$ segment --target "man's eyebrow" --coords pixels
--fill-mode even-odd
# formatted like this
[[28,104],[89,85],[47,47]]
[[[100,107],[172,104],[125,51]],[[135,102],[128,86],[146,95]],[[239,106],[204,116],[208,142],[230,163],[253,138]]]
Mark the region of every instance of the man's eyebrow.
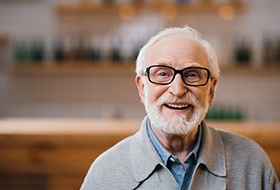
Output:
[[156,65],[167,66],[168,64],[164,62],[159,62],[155,64],[158,64]]
[[197,67],[202,65],[197,62],[192,62],[190,63],[184,63],[189,65],[187,66],[189,67]]

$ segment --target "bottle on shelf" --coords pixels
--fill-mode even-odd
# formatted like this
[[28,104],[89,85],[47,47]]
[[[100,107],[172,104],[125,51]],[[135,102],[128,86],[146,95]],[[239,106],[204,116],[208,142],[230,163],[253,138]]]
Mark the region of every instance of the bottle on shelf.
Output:
[[44,51],[44,46],[42,42],[40,41],[26,42],[28,41],[21,41],[15,43],[13,51],[14,53],[14,60],[18,63],[28,63],[33,62],[40,63],[43,61],[45,52]]
[[206,117],[206,119],[211,120],[218,120],[235,121],[242,121],[245,119],[245,115],[241,108],[236,107],[238,108],[226,107],[221,106],[217,107],[213,107],[208,110]]
[[236,46],[234,52],[234,56],[235,62],[239,65],[246,65],[250,64],[251,58],[251,47],[249,43],[244,41],[244,40],[241,41],[236,44]]

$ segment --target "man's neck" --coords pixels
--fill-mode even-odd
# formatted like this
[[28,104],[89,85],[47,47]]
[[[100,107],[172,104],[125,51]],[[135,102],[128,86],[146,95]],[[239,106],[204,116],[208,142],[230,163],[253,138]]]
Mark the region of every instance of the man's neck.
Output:
[[178,157],[178,158],[182,164],[183,165],[184,165],[184,161],[187,156],[192,150],[194,147],[196,143],[198,131],[198,127],[194,128],[190,133],[183,135],[176,135],[164,133],[164,132],[156,128],[151,126],[151,128],[153,132],[159,141],[164,147],[165,149],[173,155]]

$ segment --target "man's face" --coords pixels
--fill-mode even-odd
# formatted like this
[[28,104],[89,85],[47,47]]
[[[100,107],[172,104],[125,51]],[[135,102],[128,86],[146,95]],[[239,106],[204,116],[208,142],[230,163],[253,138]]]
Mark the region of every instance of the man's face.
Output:
[[[216,79],[210,81],[204,86],[187,86],[182,80],[181,76],[178,73],[171,84],[165,85],[160,85],[151,83],[148,81],[146,76],[136,76],[136,82],[142,102],[144,103],[147,113],[151,121],[151,125],[167,133],[181,135],[186,134],[199,125],[199,124],[205,116],[209,106],[213,100],[214,94],[214,90],[216,83]],[[162,39],[151,47],[146,59],[147,60],[146,67],[153,65],[164,65],[172,67],[178,70],[193,66],[208,68],[207,57],[203,47],[197,42],[189,38],[182,36],[173,36]]]

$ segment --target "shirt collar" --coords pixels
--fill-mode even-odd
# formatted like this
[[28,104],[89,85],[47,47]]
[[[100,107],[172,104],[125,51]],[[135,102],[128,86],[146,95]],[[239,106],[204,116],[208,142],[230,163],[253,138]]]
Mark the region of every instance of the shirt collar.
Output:
[[[168,162],[168,161],[170,157],[176,157],[168,152],[159,141],[153,132],[151,128],[149,119],[147,119],[146,127],[147,129],[148,135],[157,152],[165,165],[166,167]],[[198,130],[198,134],[197,141],[194,148],[193,149],[188,155],[185,160],[186,160],[192,155],[194,155],[195,160],[197,160],[198,152],[201,142],[201,138],[202,134],[201,125],[199,125]]]

